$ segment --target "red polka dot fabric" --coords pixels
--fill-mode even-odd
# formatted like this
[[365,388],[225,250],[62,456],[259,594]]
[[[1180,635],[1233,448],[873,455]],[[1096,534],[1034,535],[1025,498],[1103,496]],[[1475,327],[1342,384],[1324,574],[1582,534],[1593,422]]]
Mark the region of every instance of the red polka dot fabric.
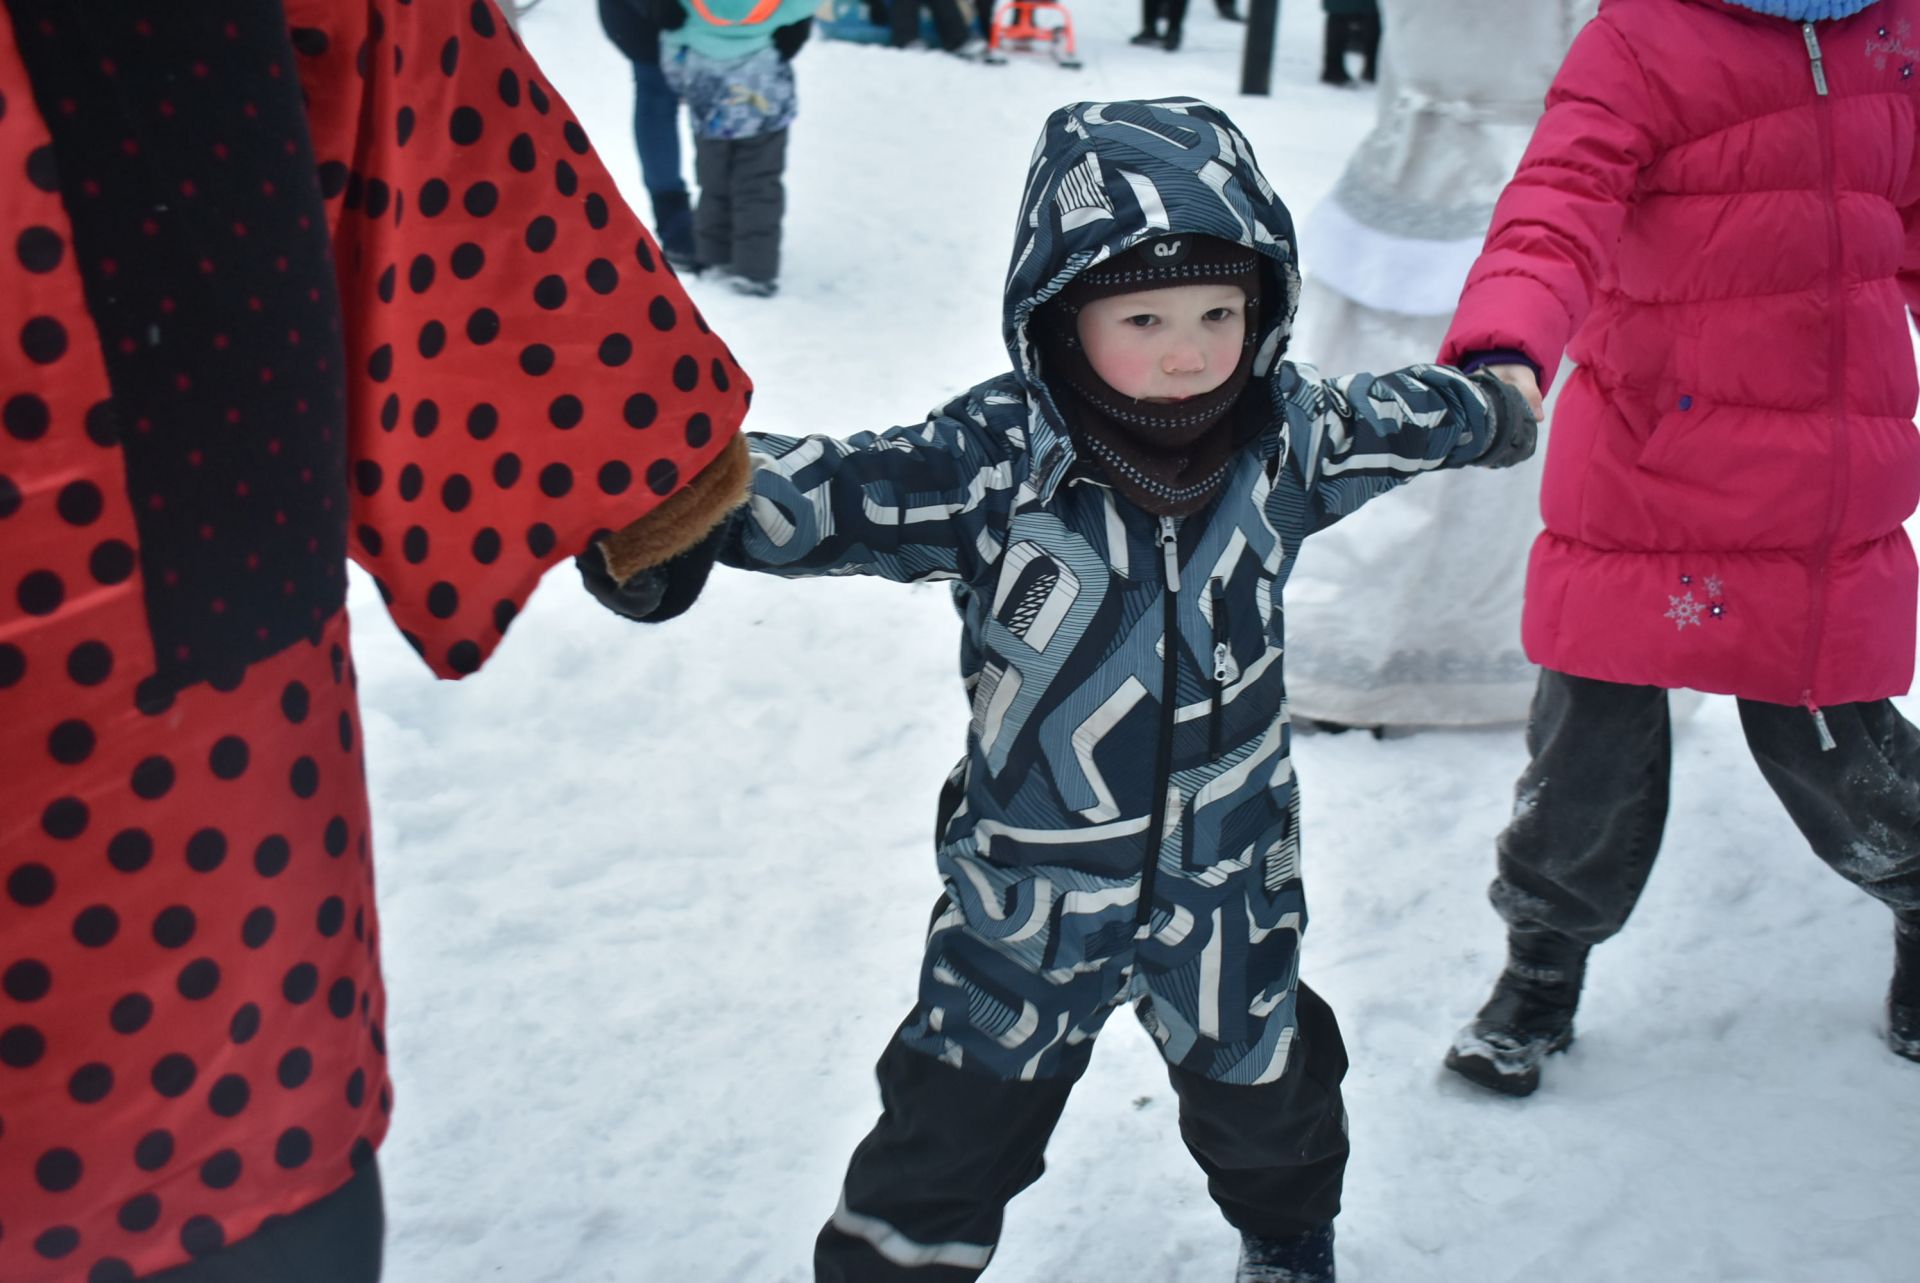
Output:
[[[436,673],[456,677],[480,666],[545,568],[674,494],[735,436],[751,389],[623,205],[572,116],[486,0],[302,0],[90,7],[8,0],[0,41],[0,541],[0,1060],[0,1281],[106,1283],[143,1276],[209,1253],[340,1187],[382,1140],[391,1104],[358,708],[341,586],[343,549],[376,574],[394,616]],[[41,62],[58,46],[66,75],[115,88],[71,97],[72,126]],[[173,185],[165,210],[114,197],[132,181]],[[212,101],[228,127],[175,127]],[[117,137],[94,116],[108,100],[131,124]],[[127,141],[124,163],[89,163]],[[171,23],[197,23],[196,50]]]

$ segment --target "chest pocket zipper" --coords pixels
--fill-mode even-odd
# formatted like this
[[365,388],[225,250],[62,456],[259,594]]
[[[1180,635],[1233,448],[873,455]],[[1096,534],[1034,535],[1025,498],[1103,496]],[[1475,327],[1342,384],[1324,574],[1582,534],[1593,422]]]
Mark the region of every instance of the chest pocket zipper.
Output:
[[1224,689],[1230,677],[1231,650],[1227,640],[1229,636],[1227,599],[1223,583],[1218,577],[1208,581],[1212,607],[1212,623],[1213,645],[1212,654],[1213,680],[1208,738],[1210,759],[1218,759],[1221,747],[1221,725]]

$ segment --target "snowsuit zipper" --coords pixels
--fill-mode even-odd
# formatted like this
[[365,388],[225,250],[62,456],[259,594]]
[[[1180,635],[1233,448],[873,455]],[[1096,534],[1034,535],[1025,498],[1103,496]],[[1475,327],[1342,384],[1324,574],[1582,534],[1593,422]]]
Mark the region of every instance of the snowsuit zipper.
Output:
[[1153,781],[1156,792],[1146,836],[1146,847],[1136,920],[1141,927],[1149,923],[1166,814],[1177,698],[1177,659],[1180,642],[1177,598],[1180,582],[1176,521],[1170,516],[1161,516],[1158,540],[1163,554],[1164,593],[1163,650],[1163,677],[1158,741]]
[[1228,663],[1230,656],[1227,600],[1223,583],[1219,578],[1209,580],[1209,591],[1212,603],[1213,648],[1212,653],[1213,677],[1208,742],[1210,759],[1217,759],[1220,753],[1223,696],[1229,673]]
[[1829,388],[1832,441],[1828,510],[1821,537],[1808,557],[1809,608],[1803,650],[1803,703],[1810,712],[1823,752],[1836,747],[1821,709],[1814,701],[1813,686],[1824,607],[1827,561],[1839,526],[1846,494],[1849,441],[1846,426],[1844,375],[1847,343],[1842,247],[1837,202],[1837,184],[1833,113],[1820,42],[1813,22],[1800,24],[1816,91],[1816,112],[1822,157],[1823,191],[1827,211],[1829,257],[1828,298],[1831,321],[1829,328]]

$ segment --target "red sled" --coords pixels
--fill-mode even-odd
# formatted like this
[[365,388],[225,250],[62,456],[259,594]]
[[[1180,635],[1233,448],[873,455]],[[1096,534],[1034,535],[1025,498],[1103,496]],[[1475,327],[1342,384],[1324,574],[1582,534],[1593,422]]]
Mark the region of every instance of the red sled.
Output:
[[988,34],[988,48],[982,61],[997,64],[1005,63],[1010,53],[1050,52],[1057,65],[1069,69],[1078,69],[1083,65],[1078,57],[1071,16],[1065,5],[1055,0],[1008,0],[994,11]]

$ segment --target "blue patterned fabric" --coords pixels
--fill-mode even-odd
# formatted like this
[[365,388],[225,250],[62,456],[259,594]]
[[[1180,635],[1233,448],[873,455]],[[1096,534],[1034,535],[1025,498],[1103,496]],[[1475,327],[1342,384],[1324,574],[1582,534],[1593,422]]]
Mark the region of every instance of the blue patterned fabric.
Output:
[[789,127],[797,112],[797,94],[792,66],[770,46],[742,57],[718,60],[687,46],[664,48],[661,67],[668,84],[687,106],[694,133],[701,138],[734,140],[751,138]]
[[[1279,1077],[1293,1037],[1299,936],[1306,923],[1282,668],[1282,588],[1304,537],[1417,473],[1470,462],[1488,447],[1488,407],[1459,373],[1433,366],[1332,380],[1278,358],[1298,290],[1291,220],[1238,131],[1214,108],[1190,99],[1072,105],[1049,118],[1025,188],[1005,292],[1005,335],[1016,369],[979,385],[915,425],[850,438],[755,436],[751,503],[721,560],[786,576],[869,574],[902,581],[951,580],[962,621],[961,668],[973,711],[965,755],[949,777],[938,815],[938,860],[947,895],[930,934],[917,1007],[901,1034],[917,1050],[1004,1079],[1052,1077],[1118,1005],[1131,1001],[1170,1061],[1213,1080],[1255,1084]],[[1156,518],[1124,500],[1073,454],[1026,333],[1031,310],[1079,272],[1148,236],[1172,231],[1220,235],[1259,250],[1275,295],[1250,396],[1267,398],[1272,422],[1240,456],[1215,503],[1186,519]]]
[[1781,17],[1796,21],[1819,21],[1851,17],[1874,4],[1878,0],[1725,0],[1725,3],[1771,16]]

